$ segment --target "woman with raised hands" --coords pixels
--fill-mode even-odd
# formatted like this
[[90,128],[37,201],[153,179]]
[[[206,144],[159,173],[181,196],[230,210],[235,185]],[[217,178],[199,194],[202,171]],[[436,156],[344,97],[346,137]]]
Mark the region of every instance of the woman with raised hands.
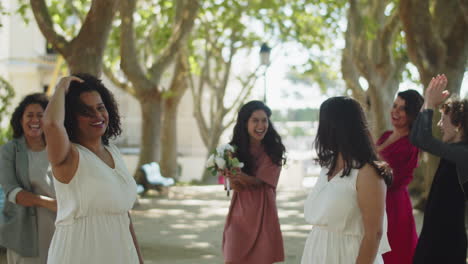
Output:
[[[448,80],[444,75],[438,75],[432,79],[426,90],[424,106],[418,115],[412,129],[410,137],[412,143],[419,148],[441,158],[435,174],[425,208],[423,224],[413,260],[414,264],[437,264],[441,263],[460,264],[466,264],[467,240],[465,228],[465,203],[468,196],[468,100],[452,99],[446,100],[449,94],[446,88]],[[434,109],[440,110],[442,115],[438,125],[442,133],[441,141],[432,135],[432,121]]]

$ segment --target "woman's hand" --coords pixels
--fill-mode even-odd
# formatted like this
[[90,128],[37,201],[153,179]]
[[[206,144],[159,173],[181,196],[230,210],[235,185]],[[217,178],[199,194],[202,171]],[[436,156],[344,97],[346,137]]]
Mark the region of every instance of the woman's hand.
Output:
[[49,209],[50,211],[57,212],[57,203],[56,199],[55,199],[48,197],[44,196],[40,196],[40,197],[42,201],[42,207]]
[[62,77],[56,86],[56,89],[62,89],[67,93],[71,82],[74,81],[76,81],[82,83],[83,81],[83,80],[75,76],[65,76],[67,77]]
[[227,170],[226,174],[225,174],[228,178],[230,180],[232,189],[236,190],[236,192],[238,188],[240,190],[251,189],[257,187],[262,184],[262,181],[255,177],[250,176],[243,173],[242,172],[240,168],[235,168],[233,173],[232,171]]
[[239,176],[241,173],[240,169],[238,168],[236,168],[231,170],[229,169],[225,169],[223,172],[223,173],[227,180],[229,180],[230,185],[231,189],[235,190],[236,191],[241,191],[245,189],[245,187],[240,180]]
[[444,102],[449,95],[450,94],[448,90],[445,90],[448,82],[446,76],[442,74],[443,75],[438,75],[435,77],[433,77],[428,86],[425,93],[425,109],[433,109]]
[[23,190],[21,190],[16,196],[16,203],[23,206],[28,207],[34,206],[37,207],[42,207],[48,209],[52,211],[57,212],[57,204],[56,200],[50,197],[39,195]]

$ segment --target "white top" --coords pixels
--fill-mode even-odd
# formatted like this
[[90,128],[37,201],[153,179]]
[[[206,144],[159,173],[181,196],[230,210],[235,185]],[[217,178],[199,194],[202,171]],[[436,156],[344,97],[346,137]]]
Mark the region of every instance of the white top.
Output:
[[[361,213],[357,199],[356,181],[359,169],[352,169],[349,176],[341,177],[341,171],[329,181],[327,175],[328,169],[322,169],[318,180],[315,186],[309,194],[305,202],[304,209],[304,213],[306,221],[314,226],[307,239],[301,264],[318,263],[343,264],[354,263],[358,255],[360,244],[363,238],[364,230]],[[383,234],[375,263],[384,263],[380,255],[391,250],[387,238],[387,217],[385,213],[383,225]]]
[[74,144],[79,154],[79,162],[77,170],[73,178],[69,184],[64,184],[54,180],[58,204],[58,210],[56,224],[56,229],[49,252],[48,264],[77,264],[81,263],[94,264],[110,263],[117,264],[126,264],[139,263],[137,254],[129,228],[130,223],[128,213],[137,198],[136,183],[127,169],[118,149],[113,145],[106,147],[114,159],[115,168],[111,168],[92,152],[81,145]]

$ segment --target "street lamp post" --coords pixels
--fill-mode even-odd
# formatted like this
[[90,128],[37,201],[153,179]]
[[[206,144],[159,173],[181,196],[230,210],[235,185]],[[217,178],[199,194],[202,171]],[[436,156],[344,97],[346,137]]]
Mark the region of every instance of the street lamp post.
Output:
[[260,53],[260,63],[265,66],[263,74],[264,80],[264,96],[263,100],[266,105],[267,91],[266,76],[267,70],[270,64],[270,58],[271,48],[265,43],[264,42],[261,46]]

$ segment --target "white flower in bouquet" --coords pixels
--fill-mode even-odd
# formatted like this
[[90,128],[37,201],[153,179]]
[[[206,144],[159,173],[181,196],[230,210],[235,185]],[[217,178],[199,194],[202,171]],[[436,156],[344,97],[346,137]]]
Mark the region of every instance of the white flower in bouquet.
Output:
[[215,163],[218,169],[223,170],[225,169],[226,165],[226,160],[225,162],[224,158],[220,157],[216,157],[215,159]]
[[223,144],[225,145],[221,145],[216,148],[216,153],[220,156],[224,156],[226,152],[227,151],[232,153],[235,152],[235,148],[229,144]]
[[214,155],[210,155],[206,163],[206,167],[208,168],[216,166],[215,165],[215,159]]
[[[206,168],[210,171],[213,176],[217,175],[219,171],[227,169],[231,171],[233,174],[237,174],[237,168],[243,168],[245,163],[240,162],[235,156],[236,147],[229,144],[225,144],[217,147],[209,157],[206,163]],[[229,179],[226,179],[226,189],[229,197],[230,185]]]

